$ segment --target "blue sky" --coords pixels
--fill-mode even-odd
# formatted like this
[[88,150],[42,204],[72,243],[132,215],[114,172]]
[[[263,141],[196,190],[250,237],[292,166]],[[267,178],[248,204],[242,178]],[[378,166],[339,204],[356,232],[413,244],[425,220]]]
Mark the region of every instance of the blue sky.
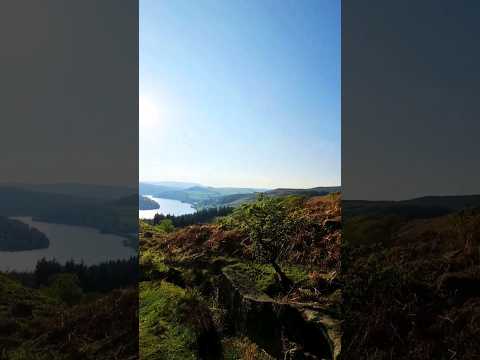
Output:
[[190,181],[214,186],[286,187],[304,187],[340,185],[340,1],[329,0],[275,1],[260,0],[240,1],[140,0],[140,101],[140,181]]

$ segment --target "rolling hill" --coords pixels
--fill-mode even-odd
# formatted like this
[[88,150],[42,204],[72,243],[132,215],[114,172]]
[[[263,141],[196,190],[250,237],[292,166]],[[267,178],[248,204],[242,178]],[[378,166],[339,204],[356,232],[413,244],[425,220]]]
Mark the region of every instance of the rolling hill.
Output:
[[259,192],[274,196],[301,195],[307,197],[318,196],[340,191],[341,187],[317,187],[309,189],[296,189],[282,188],[270,190],[266,189],[254,188],[216,187],[197,185],[186,187],[187,183],[140,183],[140,195],[152,195],[156,197],[171,199],[189,203],[198,209],[219,206],[232,206],[234,207],[246,202],[253,201]]
[[95,227],[104,232],[120,234],[126,234],[137,233],[137,212],[138,200],[136,195],[131,200],[131,195],[121,198],[107,200],[103,199],[54,193],[32,191],[15,187],[0,186],[0,216],[30,216],[38,220],[63,224]]
[[63,195],[71,196],[79,198],[95,199],[107,201],[116,199],[137,193],[137,188],[132,188],[119,186],[101,185],[88,184],[70,183],[40,184],[27,184],[11,183],[9,184],[0,185],[1,186],[40,193]]

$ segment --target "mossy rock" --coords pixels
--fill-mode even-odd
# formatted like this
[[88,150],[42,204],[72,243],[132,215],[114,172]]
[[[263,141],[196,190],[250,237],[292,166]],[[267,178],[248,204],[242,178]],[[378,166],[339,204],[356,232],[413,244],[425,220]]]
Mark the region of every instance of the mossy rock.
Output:
[[[274,269],[271,265],[252,262],[238,262],[238,263],[224,267],[223,272],[242,293],[249,294],[254,297],[261,297],[267,294],[270,298],[281,294],[282,290],[282,286]],[[294,285],[308,280],[308,274],[302,268],[290,265],[283,266],[283,270]]]
[[[333,358],[330,340],[326,338],[328,335],[319,323],[310,321],[303,316],[303,309],[289,303],[275,300],[257,289],[258,281],[253,275],[252,270],[242,272],[238,269],[246,270],[244,267],[235,266],[224,269],[224,281],[219,294],[219,303],[227,310],[226,323],[227,334],[238,336],[246,336],[274,358],[283,358],[289,349],[285,343],[295,343],[300,346],[298,354],[312,354],[321,358],[329,359]],[[253,278],[248,278],[247,274],[251,274]]]

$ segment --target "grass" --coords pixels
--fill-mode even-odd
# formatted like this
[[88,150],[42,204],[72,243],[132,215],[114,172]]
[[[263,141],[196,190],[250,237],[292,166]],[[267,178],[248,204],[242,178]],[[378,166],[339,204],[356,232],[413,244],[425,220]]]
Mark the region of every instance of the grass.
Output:
[[216,334],[210,312],[197,293],[179,287],[164,281],[158,282],[141,282],[140,287],[140,358],[144,360],[183,360],[196,359],[200,357],[202,350],[201,346],[210,346],[210,352],[216,345]]
[[155,283],[145,282],[140,284],[140,310],[139,314],[140,328],[140,358],[146,360],[169,359],[174,360],[187,359],[196,359],[196,354],[194,350],[196,340],[194,330],[181,323],[178,312],[180,301],[187,296],[186,291],[172,284],[165,282]]
[[0,273],[0,359],[11,360],[45,360],[96,359],[103,360],[110,359],[116,356],[120,358],[127,358],[136,351],[138,342],[132,332],[138,328],[138,320],[136,312],[138,300],[138,292],[134,289],[114,291],[110,294],[100,296],[74,306],[68,306],[55,295],[51,296],[47,289],[35,289],[25,287],[8,276]]
[[259,348],[256,344],[252,342],[246,337],[236,337],[232,338],[227,338],[222,342],[224,351],[224,360],[272,360],[274,359],[264,351]]

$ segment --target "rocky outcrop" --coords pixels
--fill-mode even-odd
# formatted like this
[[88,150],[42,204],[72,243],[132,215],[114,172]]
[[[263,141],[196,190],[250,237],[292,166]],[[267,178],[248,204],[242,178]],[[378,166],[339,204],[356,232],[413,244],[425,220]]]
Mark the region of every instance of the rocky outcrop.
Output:
[[336,359],[340,352],[340,322],[329,311],[318,306],[306,304],[295,304],[276,300],[247,286],[243,286],[229,273],[224,271],[219,293],[219,302],[227,310],[226,331],[234,335],[243,335],[248,337],[273,357],[284,359]]

